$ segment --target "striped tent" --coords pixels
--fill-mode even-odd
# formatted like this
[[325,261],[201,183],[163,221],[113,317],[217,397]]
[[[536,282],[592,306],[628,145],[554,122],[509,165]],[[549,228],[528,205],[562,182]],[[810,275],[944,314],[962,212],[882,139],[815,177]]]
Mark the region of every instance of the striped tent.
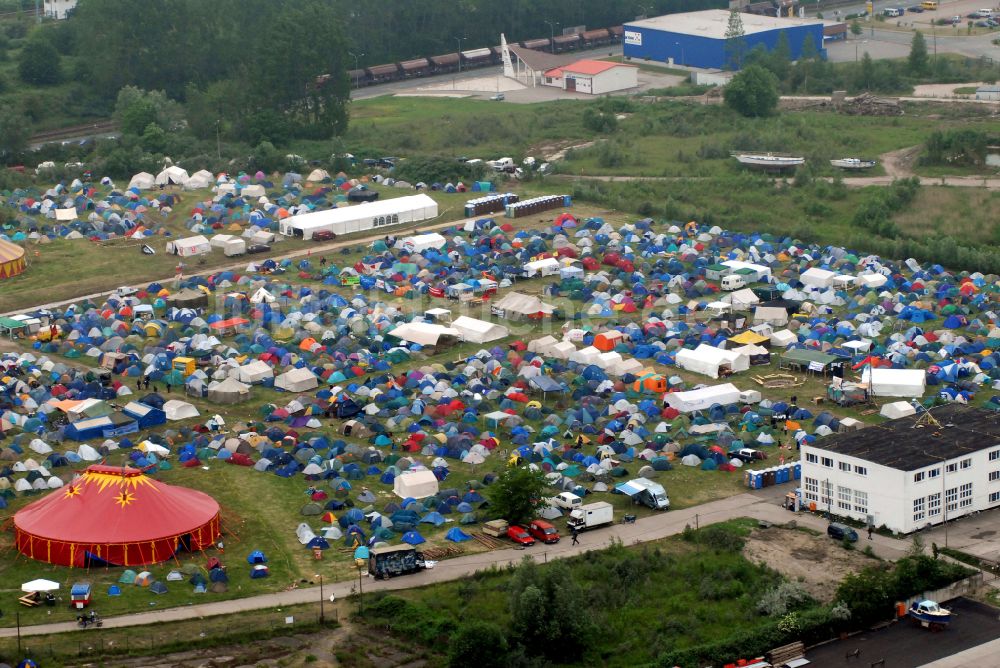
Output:
[[6,279],[20,274],[26,269],[25,250],[20,246],[6,240],[0,239],[0,279]]

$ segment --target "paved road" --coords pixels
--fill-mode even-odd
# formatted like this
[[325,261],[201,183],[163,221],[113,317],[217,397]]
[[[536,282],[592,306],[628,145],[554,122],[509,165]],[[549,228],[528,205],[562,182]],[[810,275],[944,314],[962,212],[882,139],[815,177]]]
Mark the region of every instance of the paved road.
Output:
[[[1000,625],[994,608],[966,599],[958,599],[949,605],[954,614],[954,619],[948,629],[939,633],[932,633],[906,618],[884,629],[862,633],[843,640],[823,645],[807,652],[806,657],[817,666],[867,666],[885,658],[884,668],[917,668],[923,666],[937,668],[957,668],[961,666],[974,666],[981,668],[1000,664],[996,649],[1000,641],[995,641],[1000,635]],[[847,662],[844,654],[861,649],[860,657]],[[971,657],[989,657],[988,661],[969,663]],[[991,649],[994,653],[984,653]]]
[[[386,581],[365,578],[362,585],[364,592],[406,589],[462,578],[492,566],[502,567],[520,562],[527,554],[542,562],[574,556],[590,550],[605,548],[614,540],[630,545],[659,539],[682,532],[686,526],[700,526],[740,517],[750,517],[775,523],[783,523],[793,519],[802,525],[825,532],[826,521],[818,515],[801,514],[794,516],[780,506],[780,498],[792,487],[783,485],[763,490],[749,492],[683,510],[672,511],[640,520],[633,524],[621,524],[580,534],[580,546],[574,546],[566,539],[553,546],[537,546],[527,549],[508,549],[465,556],[439,562],[434,568],[420,573]],[[319,601],[318,587],[311,587],[238,599],[151,611],[104,619],[104,628],[114,628],[136,626],[229,614]],[[886,559],[896,559],[906,554],[909,542],[875,535],[874,541],[862,540],[866,545],[870,544],[879,556]],[[22,636],[43,635],[79,630],[73,621],[20,628]],[[342,599],[355,593],[358,582],[353,580],[324,585],[324,591]],[[15,628],[2,628],[0,637],[15,637],[17,632]]]

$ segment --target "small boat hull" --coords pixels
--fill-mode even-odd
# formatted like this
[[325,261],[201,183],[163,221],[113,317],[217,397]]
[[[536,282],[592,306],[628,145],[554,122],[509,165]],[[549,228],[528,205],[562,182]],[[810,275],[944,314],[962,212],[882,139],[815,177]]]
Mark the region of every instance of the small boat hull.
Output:
[[872,168],[876,165],[876,161],[872,160],[867,160],[852,158],[830,160],[832,166],[847,170],[864,170]]
[[917,602],[912,604],[908,611],[908,615],[923,626],[934,628],[942,628],[947,626],[951,620],[951,612],[932,603],[930,606],[924,605],[929,602]]
[[768,154],[735,154],[732,156],[745,166],[757,169],[768,170],[779,170],[795,168],[805,163],[805,157],[781,156],[776,156]]

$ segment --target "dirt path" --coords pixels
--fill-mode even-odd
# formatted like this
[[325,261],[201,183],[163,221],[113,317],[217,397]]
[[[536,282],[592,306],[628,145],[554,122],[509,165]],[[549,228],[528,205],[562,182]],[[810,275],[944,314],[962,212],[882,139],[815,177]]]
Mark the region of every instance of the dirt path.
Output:
[[894,179],[899,178],[906,178],[913,175],[912,167],[922,146],[919,145],[893,151],[880,155],[879,158],[887,176]]

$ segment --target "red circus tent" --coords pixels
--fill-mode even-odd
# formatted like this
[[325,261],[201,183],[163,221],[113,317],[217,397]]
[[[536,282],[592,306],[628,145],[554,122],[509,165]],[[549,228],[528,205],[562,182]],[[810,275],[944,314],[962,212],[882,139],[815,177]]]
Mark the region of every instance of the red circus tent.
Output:
[[43,562],[75,567],[105,564],[127,566],[152,564],[169,560],[179,549],[200,550],[212,545],[220,533],[220,511],[218,503],[206,493],[169,485],[148,477],[135,468],[94,465],[87,468],[79,478],[17,512],[14,517],[16,548],[24,555]]

